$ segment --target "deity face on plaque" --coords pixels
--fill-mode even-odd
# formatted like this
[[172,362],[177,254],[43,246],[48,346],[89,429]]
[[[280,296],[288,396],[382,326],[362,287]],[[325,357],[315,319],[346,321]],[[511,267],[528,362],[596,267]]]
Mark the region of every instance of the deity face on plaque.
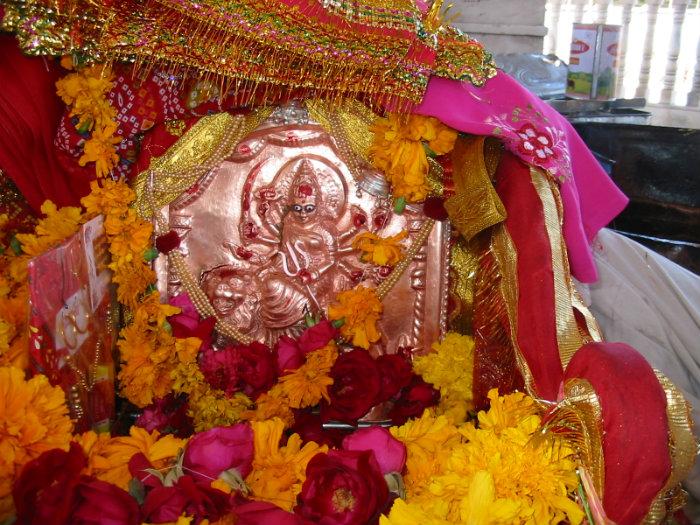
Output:
[[[391,274],[391,268],[379,267],[360,260],[360,254],[351,247],[355,237],[366,230],[385,238],[407,230],[406,249],[426,219],[419,207],[408,207],[402,215],[394,214],[384,178],[366,165],[362,173],[352,173],[339,154],[334,138],[320,126],[307,118],[302,121],[267,122],[242,141],[231,156],[163,210],[171,228],[178,232],[185,260],[203,288],[218,316],[254,339],[273,345],[281,335],[298,335],[304,328],[306,315],[323,316],[339,292],[358,286],[377,287]],[[399,347],[428,348],[440,335],[446,322],[447,272],[447,233],[444,226],[436,223],[431,237],[384,300],[392,303],[379,323],[383,338],[370,349],[373,354],[394,353]],[[157,269],[162,288],[168,296],[182,291],[177,276],[161,263]]]

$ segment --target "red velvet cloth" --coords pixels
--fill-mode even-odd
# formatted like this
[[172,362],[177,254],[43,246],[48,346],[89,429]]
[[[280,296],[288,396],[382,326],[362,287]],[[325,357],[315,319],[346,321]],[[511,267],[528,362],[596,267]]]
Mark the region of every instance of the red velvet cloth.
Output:
[[552,401],[556,399],[563,374],[556,335],[554,287],[551,250],[545,224],[542,204],[531,179],[529,166],[507,151],[503,156],[496,173],[495,187],[507,211],[505,226],[515,246],[517,255],[517,276],[519,293],[517,309],[517,340],[522,354],[530,368],[538,395],[543,398]]
[[54,146],[54,139],[57,126],[65,107],[55,93],[55,82],[63,72],[55,60],[23,56],[14,38],[8,35],[0,35],[0,120],[0,167],[14,182],[34,210],[38,210],[45,199],[52,199],[58,206],[77,205],[80,197],[90,191],[87,178],[68,176]]
[[650,365],[635,349],[623,343],[592,343],[583,346],[573,357],[565,373],[565,379],[580,378],[588,380],[597,393],[602,408],[603,426],[603,449],[605,460],[605,484],[603,503],[609,518],[620,525],[630,525],[640,523],[648,511],[652,501],[663,487],[671,471],[671,464],[668,447],[669,431],[666,413],[666,396]]

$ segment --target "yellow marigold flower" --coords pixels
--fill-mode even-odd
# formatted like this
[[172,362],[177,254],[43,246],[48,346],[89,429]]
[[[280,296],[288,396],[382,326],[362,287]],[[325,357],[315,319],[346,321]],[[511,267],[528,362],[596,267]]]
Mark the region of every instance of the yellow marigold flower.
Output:
[[457,137],[457,132],[444,125],[437,118],[418,115],[405,116],[391,113],[387,119],[378,119],[370,128],[374,133],[373,142],[369,149],[369,154],[375,167],[382,171],[392,185],[395,196],[403,196],[410,202],[418,202],[425,199],[428,189],[425,179],[429,167],[423,141],[427,142],[432,151],[438,154],[445,154],[452,150]]
[[41,212],[46,216],[38,221],[34,234],[18,234],[17,238],[20,242],[25,253],[31,256],[37,256],[42,254],[47,250],[63,241],[75,233],[83,222],[83,219],[80,208],[74,207],[65,207],[58,209],[56,205],[52,202],[47,200],[41,205]]
[[82,166],[89,162],[96,162],[96,173],[98,178],[107,176],[119,161],[119,157],[116,153],[115,145],[121,143],[121,138],[113,136],[117,129],[117,122],[110,122],[105,127],[94,130],[91,137],[85,142],[84,147],[83,154],[79,159],[79,165]]
[[125,181],[115,181],[108,179],[96,180],[91,182],[91,193],[81,199],[81,203],[89,215],[94,216],[101,214],[108,215],[116,214],[120,215],[127,211],[129,205],[135,198],[135,194]]
[[253,402],[244,394],[239,391],[229,398],[222,390],[205,389],[191,393],[189,399],[190,409],[188,413],[194,420],[194,428],[198,433],[218,426],[228,426],[242,419],[242,414],[248,411]]
[[117,112],[109,103],[106,96],[113,85],[111,78],[111,71],[107,68],[100,66],[93,66],[68,75],[56,82],[57,93],[67,105],[72,107],[70,116],[79,116],[78,128],[102,128],[116,117]]
[[429,410],[425,410],[420,418],[410,420],[400,427],[391,427],[390,432],[395,438],[404,443],[407,449],[407,474],[404,478],[408,495],[414,498],[418,497],[427,492],[427,487],[433,476],[443,473],[446,468],[451,448],[460,443],[461,437],[457,430],[445,416],[436,416]]
[[[542,435],[540,431],[540,417],[523,410],[523,403],[505,403],[501,397],[494,410],[509,413],[500,419],[500,424],[477,429],[471,424],[464,425],[461,432],[470,440],[453,448],[449,458],[447,471],[433,478],[430,484],[430,491],[434,499],[447,505],[450,517],[457,517],[466,512],[465,507],[471,488],[464,480],[473,480],[480,471],[488,473],[495,487],[493,500],[504,499],[517,504],[517,511],[514,518],[508,519],[506,523],[558,523],[565,521],[576,525],[582,521],[583,513],[569,495],[576,489],[578,482],[575,470],[574,451],[565,441],[551,434]],[[480,491],[488,489],[481,486]]]
[[121,264],[124,259],[141,261],[145,250],[151,246],[151,236],[153,232],[153,225],[149,222],[140,219],[132,209],[127,209],[125,215],[121,216],[113,215],[107,215],[105,221],[105,231],[110,240],[110,252],[117,261],[117,265]]
[[285,423],[285,429],[294,423],[294,416],[289,405],[289,401],[280,384],[275,384],[268,393],[264,393],[259,396],[255,402],[256,408],[242,414],[242,418],[251,421],[264,421],[274,418],[278,418]]
[[309,353],[304,364],[291,373],[281,376],[278,383],[279,389],[273,389],[270,394],[285,398],[289,408],[303,408],[316,405],[323,399],[329,400],[327,389],[334,381],[329,375],[332,367],[338,355],[335,342],[331,341],[328,345],[318,350]]
[[472,383],[473,374],[474,342],[471,337],[449,331],[441,342],[437,342],[432,345],[433,351],[423,356],[416,356],[413,361],[413,367],[416,373],[420,374],[424,380],[432,384],[440,390],[441,396],[440,404],[438,409],[439,413],[451,414],[453,423],[457,424],[464,421],[467,411],[473,408]]
[[93,431],[88,431],[73,437],[73,441],[80,445],[88,459],[88,463],[82,474],[92,475],[97,472],[109,470],[111,465],[109,460],[104,455],[105,447],[111,442],[111,436],[107,433],[102,433],[98,434]]
[[530,416],[535,416],[539,413],[537,406],[532,398],[521,392],[517,392],[504,396],[499,397],[497,389],[492,389],[487,393],[491,403],[488,411],[480,411],[478,414],[479,428],[486,430],[491,430],[497,434],[501,433],[505,429],[518,426]]
[[4,319],[0,318],[0,356],[5,356],[9,350],[10,346],[10,341],[14,338],[15,334],[15,329],[14,325],[7,323]]
[[364,232],[356,236],[353,240],[352,245],[353,249],[363,252],[361,256],[362,261],[374,264],[380,266],[395,266],[401,259],[403,255],[403,248],[400,243],[404,239],[409,235],[406,231],[402,231],[398,234],[390,237],[384,238],[370,232]]
[[402,499],[395,499],[388,517],[383,515],[380,518],[379,525],[449,525],[453,523],[446,520],[429,514],[422,505],[415,503],[408,503]]
[[267,501],[289,511],[293,508],[305,478],[306,465],[317,453],[325,453],[328,449],[326,445],[320,446],[314,442],[308,442],[302,446],[302,439],[297,433],[293,434],[288,438],[286,446],[280,447],[280,440],[286,424],[279,419],[275,418],[271,420],[250,422],[254,433],[254,450],[253,469],[246,479],[247,484],[251,490],[253,499]]
[[353,289],[339,293],[336,298],[337,302],[328,307],[328,315],[331,320],[343,320],[344,322],[340,329],[341,335],[355,346],[368,349],[371,343],[378,341],[381,336],[376,325],[383,311],[383,307],[374,290],[362,286],[358,286]]
[[60,387],[51,387],[46,376],[38,375],[27,381],[24,376],[24,372],[14,367],[0,367],[0,522],[9,518],[13,511],[13,505],[11,492],[14,479],[26,463],[36,458],[45,451],[56,448],[67,450],[71,439],[72,424],[69,418],[64,393]]
[[150,433],[141,427],[131,426],[130,435],[112,438],[101,448],[101,455],[107,463],[107,468],[95,468],[94,472],[98,479],[112,483],[128,491],[128,486],[131,476],[128,467],[129,460],[137,453],[143,453],[156,470],[164,469],[171,466],[185,445],[186,440],[177,438],[169,434],[162,436],[157,430]]
[[132,259],[129,263],[113,263],[108,266],[113,270],[112,282],[117,285],[117,300],[131,309],[136,309],[139,298],[147,288],[151,284],[156,280],[155,272],[147,265],[140,261],[136,261]]

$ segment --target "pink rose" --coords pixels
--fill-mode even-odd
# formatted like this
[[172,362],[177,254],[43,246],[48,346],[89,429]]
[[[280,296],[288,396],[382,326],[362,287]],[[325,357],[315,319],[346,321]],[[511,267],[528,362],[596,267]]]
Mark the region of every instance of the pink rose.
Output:
[[277,358],[277,366],[278,374],[281,375],[288,371],[293,371],[300,367],[304,361],[304,356],[296,340],[284,335],[281,336],[276,345],[275,351]]
[[185,450],[183,465],[187,473],[198,481],[210,481],[217,478],[222,472],[235,468],[243,479],[250,473],[254,449],[252,428],[246,424],[240,423],[229,427],[219,427],[194,435],[189,441]]
[[170,299],[169,304],[176,307],[180,308],[181,312],[168,318],[174,336],[178,338],[197,337],[206,343],[211,337],[216,320],[213,316],[202,320],[187,293],[180,293]]
[[338,336],[338,331],[329,320],[323,320],[307,329],[300,335],[298,341],[299,347],[304,354],[317,350],[324,347],[332,340]]
[[393,437],[387,429],[375,426],[375,427],[362,428],[347,436],[343,439],[342,446],[343,450],[360,451],[370,451],[374,452],[375,457],[383,474],[402,471],[407,458],[407,451],[405,445]]
[[295,514],[290,513],[271,503],[260,501],[253,501],[237,506],[235,512],[237,518],[236,525],[313,525],[311,522]]

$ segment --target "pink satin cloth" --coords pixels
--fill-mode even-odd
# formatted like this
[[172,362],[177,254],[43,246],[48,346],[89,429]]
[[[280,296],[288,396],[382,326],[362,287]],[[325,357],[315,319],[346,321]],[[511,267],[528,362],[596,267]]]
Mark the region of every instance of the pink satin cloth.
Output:
[[597,280],[598,276],[591,249],[591,243],[596,234],[624,209],[629,200],[614,184],[568,121],[551,107],[505,73],[500,72],[482,87],[476,87],[469,83],[432,77],[422,102],[413,112],[436,117],[446,124],[462,132],[495,137],[501,140],[507,148],[527,163],[547,169],[560,181],[560,188],[564,209],[563,230],[572,273],[580,281],[589,283]]

